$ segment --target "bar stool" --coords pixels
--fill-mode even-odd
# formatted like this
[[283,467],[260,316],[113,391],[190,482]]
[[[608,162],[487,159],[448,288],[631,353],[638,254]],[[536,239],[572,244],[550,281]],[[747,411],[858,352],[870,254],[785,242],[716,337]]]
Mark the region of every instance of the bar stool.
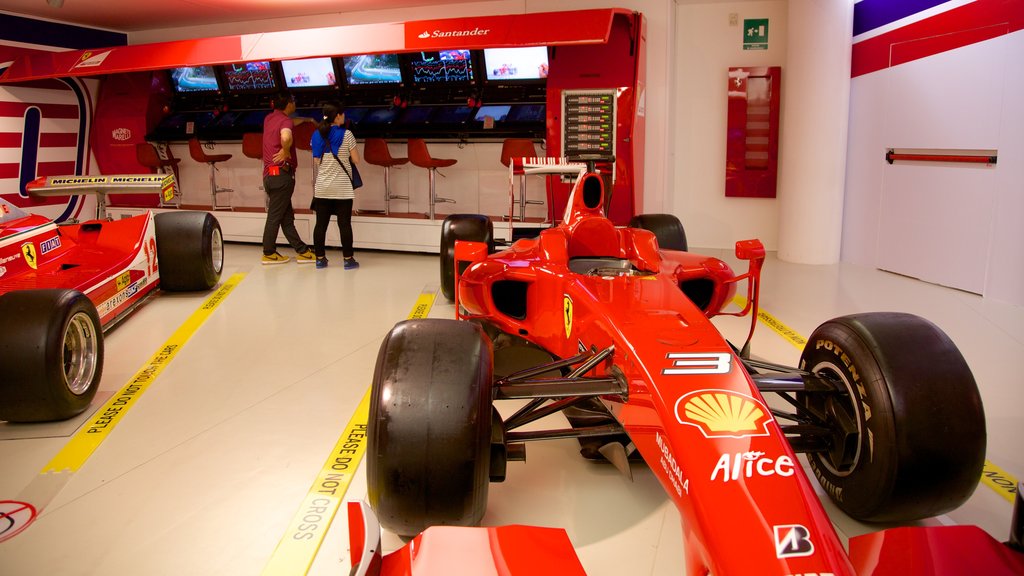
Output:
[[423,139],[409,138],[408,143],[408,156],[412,165],[429,169],[429,187],[428,216],[430,220],[435,220],[435,204],[442,203],[456,203],[454,199],[436,197],[435,174],[437,168],[453,166],[458,161],[453,159],[432,158]]
[[233,155],[227,154],[208,155],[204,152],[203,147],[198,138],[193,137],[189,141],[189,148],[191,157],[197,162],[210,164],[210,185],[212,204],[212,210],[225,209],[229,210],[233,209],[230,203],[226,205],[217,204],[218,193],[229,192],[233,192],[233,189],[220,187],[217,185],[215,176],[217,169],[215,163],[226,161],[230,159]]
[[409,158],[396,158],[391,156],[386,140],[382,138],[366,138],[364,144],[364,158],[367,163],[384,167],[385,205],[385,215],[390,215],[389,202],[392,199],[409,200],[409,195],[398,195],[392,194],[390,186],[390,171],[391,167],[408,164]]
[[[263,164],[262,133],[252,132],[243,134],[242,147],[243,154],[249,158],[260,160],[261,175]],[[265,207],[269,212],[269,197],[264,193]],[[262,183],[258,188],[263,191]]]
[[[513,158],[536,158],[537,154],[533,141],[529,139],[510,138],[504,140],[502,148],[500,161],[504,166],[509,167]],[[543,205],[545,202],[538,200],[527,200],[526,193],[526,181],[525,175],[520,179],[519,204],[519,221],[525,221],[526,217],[526,204]]]
[[173,190],[173,195],[171,201],[165,201],[162,194],[160,198],[160,207],[166,207],[171,206],[179,208],[181,203],[180,185],[178,171],[178,166],[180,159],[175,158],[172,153],[169,146],[165,147],[166,153],[166,158],[160,156],[154,146],[147,142],[136,143],[136,156],[139,164],[163,174],[167,173],[169,167],[175,178]]

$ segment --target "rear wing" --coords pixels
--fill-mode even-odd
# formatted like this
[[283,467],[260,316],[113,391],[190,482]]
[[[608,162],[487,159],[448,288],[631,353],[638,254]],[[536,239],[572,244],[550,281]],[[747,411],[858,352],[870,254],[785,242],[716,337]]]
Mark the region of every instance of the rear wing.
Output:
[[39,177],[26,185],[26,191],[32,196],[59,196],[93,194],[97,196],[96,219],[106,219],[106,194],[115,194],[159,193],[165,203],[173,200],[175,181],[173,174],[145,174],[141,175],[108,175],[86,176],[75,175]]

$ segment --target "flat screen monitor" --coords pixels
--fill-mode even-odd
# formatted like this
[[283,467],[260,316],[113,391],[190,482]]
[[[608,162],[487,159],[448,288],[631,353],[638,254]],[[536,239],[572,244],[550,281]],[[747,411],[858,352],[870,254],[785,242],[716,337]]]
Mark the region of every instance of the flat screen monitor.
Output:
[[501,122],[506,120],[511,109],[511,105],[487,105],[479,108],[475,116],[475,120],[482,122],[485,117],[489,116],[493,117],[495,122]]
[[513,106],[509,114],[508,120],[512,122],[523,123],[543,123],[546,118],[545,113],[546,109],[544,104],[523,104]]
[[484,56],[487,81],[534,81],[546,79],[548,74],[548,60],[547,47],[542,46],[534,47],[484,49]]
[[418,84],[455,83],[468,83],[473,81],[474,75],[470,50],[457,49],[427,52],[422,51],[411,54],[410,67],[412,74],[412,81]]
[[241,124],[244,128],[249,129],[260,127],[262,127],[265,119],[270,111],[268,110],[253,110],[245,113],[241,120]]
[[360,125],[369,125],[388,124],[394,121],[401,109],[388,107],[386,108],[376,108],[369,110],[360,122]]
[[176,68],[171,71],[171,78],[176,92],[181,93],[204,92],[213,92],[218,91],[219,87],[213,66],[195,66],[193,67],[184,67]]
[[403,82],[397,54],[369,54],[367,55],[348,56],[343,58],[346,79],[349,86],[399,84]]
[[226,87],[229,91],[250,91],[273,90],[277,88],[272,69],[269,61],[252,62],[231,64],[224,67],[224,76]]
[[357,124],[366,114],[369,108],[363,107],[345,108],[345,119],[347,124]]
[[424,124],[428,122],[434,109],[432,106],[409,106],[402,114],[399,120],[399,123],[404,124]]
[[473,108],[466,106],[437,106],[431,119],[433,124],[460,124],[465,122],[472,117]]
[[331,57],[321,57],[296,60],[285,60],[281,61],[286,87],[291,88],[311,88],[336,86],[336,78],[333,63]]

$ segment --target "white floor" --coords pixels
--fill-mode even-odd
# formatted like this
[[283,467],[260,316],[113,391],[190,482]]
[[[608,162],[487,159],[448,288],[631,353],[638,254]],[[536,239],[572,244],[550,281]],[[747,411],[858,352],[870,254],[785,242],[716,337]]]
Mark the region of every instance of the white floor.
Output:
[[[0,545],[0,575],[255,575],[263,570],[370,383],[379,344],[388,330],[410,313],[420,291],[438,288],[437,256],[361,251],[359,271],[344,271],[335,250],[330,268],[317,271],[310,265],[260,266],[258,246],[229,244],[225,277],[242,271],[247,276],[196,333],[111,434],[26,531]],[[762,308],[804,337],[829,317],[860,311],[892,310],[916,313],[937,323],[960,346],[980,385],[988,422],[988,460],[1018,478],[1024,476],[1024,383],[1014,362],[1024,357],[1024,310],[887,273],[847,265],[806,266],[783,263],[770,255],[764,270]],[[485,525],[528,524],[565,527],[588,575],[674,575],[683,573],[680,518],[651,473],[641,464],[634,464],[632,484],[610,466],[581,460],[574,440],[530,444],[527,463],[510,463],[508,481],[492,485]],[[124,386],[207,296],[161,295],[107,336],[102,391],[109,394]],[[74,432],[66,427],[0,425],[0,501],[17,499]],[[986,485],[981,485],[962,508],[935,521],[977,524],[1001,541],[1007,539],[1012,505]],[[334,520],[308,574],[348,574],[347,529],[343,508]],[[762,324],[752,343],[755,356],[794,364],[800,351]],[[859,525],[827,506],[840,533],[847,537],[879,528]],[[747,319],[724,319],[718,325],[737,344],[746,336]],[[361,467],[345,499],[364,499],[367,487]],[[430,316],[453,317],[453,307],[438,296]],[[401,544],[395,536],[384,537],[389,550]]]

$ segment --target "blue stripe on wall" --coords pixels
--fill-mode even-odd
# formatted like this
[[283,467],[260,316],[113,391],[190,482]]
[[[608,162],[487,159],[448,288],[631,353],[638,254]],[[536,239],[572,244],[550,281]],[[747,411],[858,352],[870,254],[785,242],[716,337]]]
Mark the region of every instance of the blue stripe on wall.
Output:
[[945,3],[950,0],[863,0],[854,5],[854,18],[853,35],[856,36],[941,4]]
[[34,19],[26,17],[0,13],[0,40],[4,40],[24,43],[73,49],[85,49],[127,45],[127,34]]

